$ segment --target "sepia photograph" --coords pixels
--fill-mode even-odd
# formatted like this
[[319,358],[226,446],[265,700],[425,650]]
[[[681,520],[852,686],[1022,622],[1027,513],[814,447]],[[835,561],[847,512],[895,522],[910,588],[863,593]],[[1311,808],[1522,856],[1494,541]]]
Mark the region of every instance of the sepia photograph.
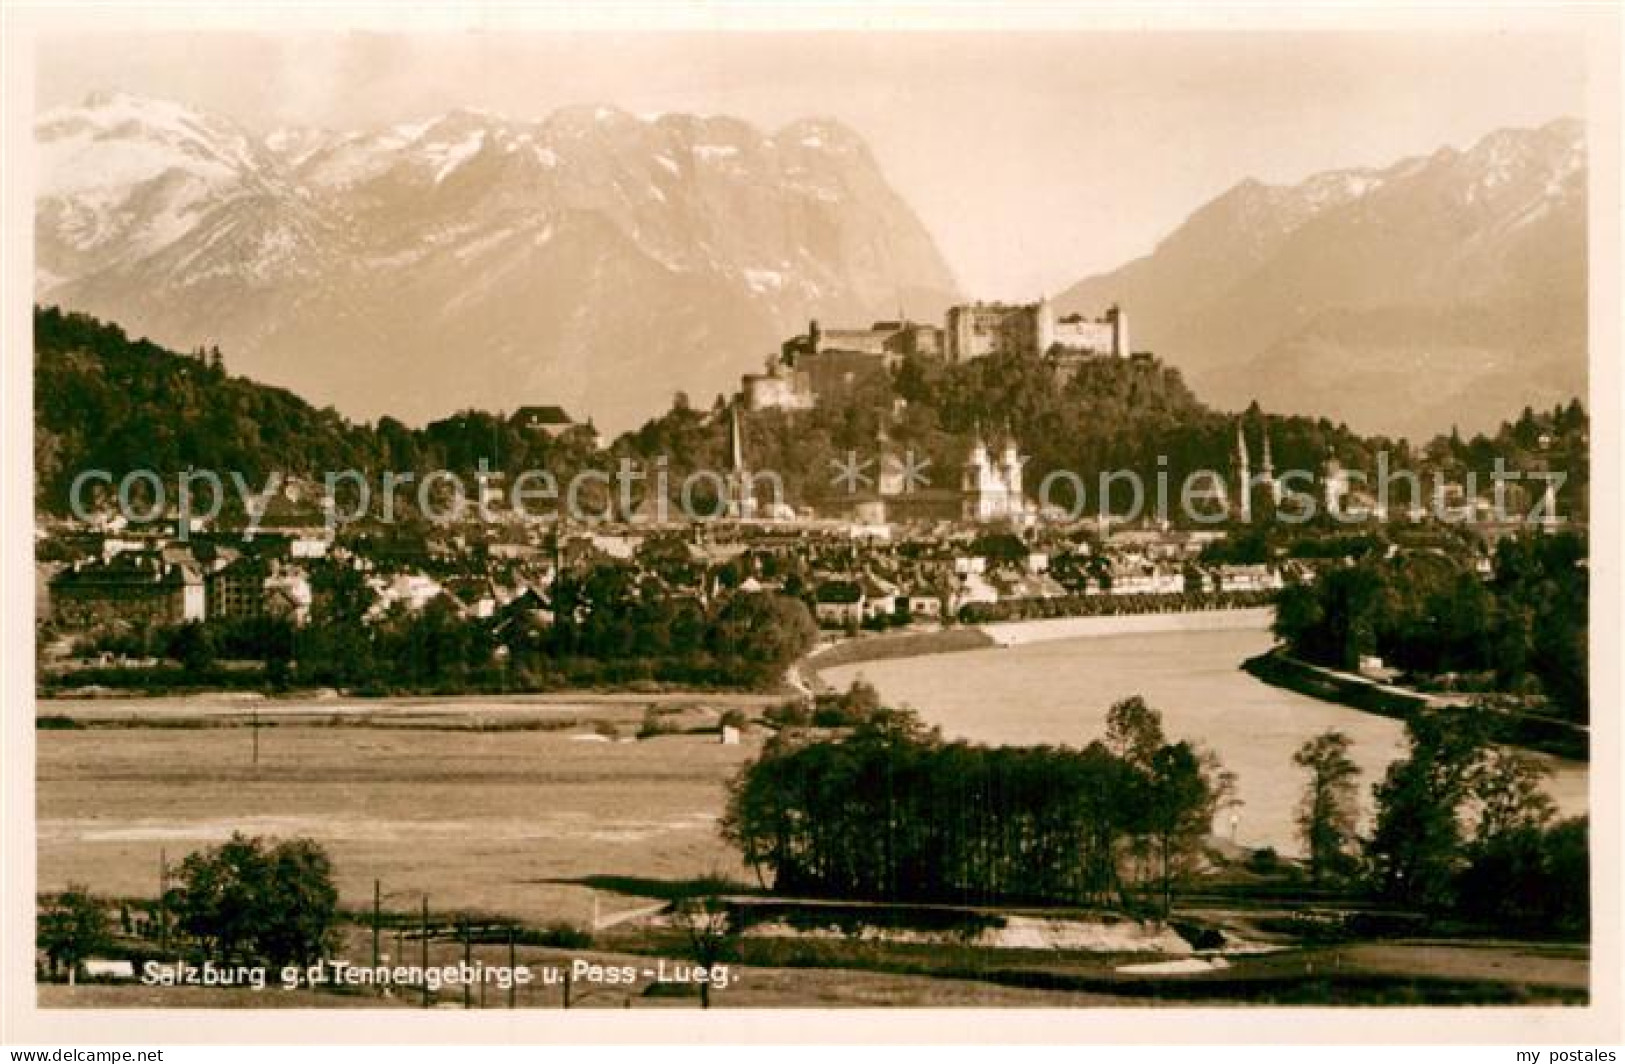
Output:
[[[351,21],[273,6],[7,25],[7,276],[7,778],[7,933],[8,1006],[36,1044],[188,1042],[282,1014],[286,1040],[343,1041],[420,1016],[488,1010],[491,1038],[620,1010],[594,1041],[668,1022],[677,1040],[818,1042],[902,1022],[919,1040],[999,1038],[1053,1020],[1060,1040],[1176,1038],[1143,1010],[1205,1010],[1180,1040],[1227,1041],[1225,1016],[1311,1040],[1365,1041],[1402,1022],[1406,1041],[1619,1045],[1618,8],[1363,25],[1356,17],[1216,22],[917,9],[895,20],[815,7],[675,8],[692,18],[370,13]],[[747,1028],[749,1013],[831,1010],[832,1019]]]

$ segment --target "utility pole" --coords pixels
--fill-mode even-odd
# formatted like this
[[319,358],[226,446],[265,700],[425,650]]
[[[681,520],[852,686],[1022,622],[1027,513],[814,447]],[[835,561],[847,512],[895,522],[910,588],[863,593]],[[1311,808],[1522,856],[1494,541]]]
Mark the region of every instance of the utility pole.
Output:
[[372,923],[372,965],[375,970],[380,966],[380,947],[381,891],[381,884],[379,879],[375,878],[374,885]]
[[513,977],[516,970],[515,926],[510,922],[508,929],[508,960],[509,972],[508,997],[508,1006],[511,1010],[516,1007],[516,993],[517,981]]
[[427,894],[422,898],[420,923],[421,941],[420,953],[422,973],[422,1008],[429,1008],[429,981],[427,977],[427,972],[429,964],[429,935],[428,924],[429,902]]
[[259,730],[260,726],[258,710],[257,706],[252,709],[252,720],[251,724],[252,740],[252,764],[257,767],[259,760]]
[[[464,968],[465,973],[472,969],[471,937],[468,918],[466,914],[461,917],[460,922],[464,948],[463,952]],[[465,1010],[472,1008],[472,989],[466,978],[463,983],[463,1006]]]
[[168,947],[167,875],[167,866],[166,851],[160,847],[158,886],[158,913],[160,944],[160,949],[167,953]]

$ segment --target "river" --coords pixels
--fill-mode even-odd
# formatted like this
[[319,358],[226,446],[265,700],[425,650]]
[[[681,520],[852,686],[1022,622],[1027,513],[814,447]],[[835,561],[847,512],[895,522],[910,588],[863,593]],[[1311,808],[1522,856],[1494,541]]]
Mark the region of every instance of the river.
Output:
[[[1138,693],[1161,712],[1169,739],[1191,741],[1215,752],[1225,767],[1236,774],[1241,808],[1219,814],[1214,833],[1252,847],[1270,846],[1284,854],[1301,854],[1293,819],[1306,774],[1291,763],[1293,752],[1308,738],[1334,727],[1354,740],[1351,755],[1364,771],[1360,791],[1364,813],[1370,815],[1370,787],[1405,749],[1403,723],[1266,685],[1238,668],[1243,660],[1267,650],[1273,641],[1263,626],[1241,630],[1179,631],[1086,637],[921,657],[866,662],[824,670],[824,679],[841,688],[860,675],[876,685],[890,704],[911,706],[950,737],[995,744],[1063,744],[1080,746],[1104,735],[1106,709],[1116,700]],[[1546,787],[1564,814],[1582,814],[1587,808],[1586,766],[1532,754],[1554,769]]]

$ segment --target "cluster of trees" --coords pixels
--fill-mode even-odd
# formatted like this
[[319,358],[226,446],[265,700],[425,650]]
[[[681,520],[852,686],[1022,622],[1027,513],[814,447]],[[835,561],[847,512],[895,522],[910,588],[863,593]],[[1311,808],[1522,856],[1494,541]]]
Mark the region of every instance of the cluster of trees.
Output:
[[1501,929],[1544,933],[1583,932],[1589,925],[1589,861],[1586,818],[1559,820],[1542,784],[1547,771],[1525,754],[1491,744],[1481,716],[1463,710],[1420,713],[1407,722],[1409,754],[1392,764],[1373,790],[1376,820],[1368,837],[1358,834],[1360,771],[1349,755],[1352,743],[1344,733],[1331,730],[1304,743],[1293,760],[1308,776],[1296,820],[1315,882],[1333,879],[1364,885],[1374,896],[1430,914],[1479,920]]
[[1544,768],[1521,753],[1490,745],[1481,717],[1467,711],[1418,714],[1408,723],[1409,757],[1393,763],[1375,790],[1377,818],[1367,849],[1373,888],[1386,897],[1430,911],[1463,913],[1505,926],[1552,930],[1584,930],[1589,920],[1589,861],[1585,818],[1557,821],[1551,800],[1541,790]]
[[836,728],[858,727],[869,723],[882,711],[882,705],[878,690],[866,681],[859,679],[853,682],[845,692],[830,691],[818,693],[810,703],[804,700],[792,700],[767,709],[763,718],[772,725],[783,728],[805,727]]
[[1478,434],[1465,441],[1457,430],[1437,437],[1424,447],[1419,463],[1459,481],[1474,473],[1481,488],[1488,485],[1499,461],[1504,469],[1523,471],[1552,469],[1562,471],[1567,477],[1558,498],[1562,513],[1583,521],[1589,513],[1589,415],[1578,398],[1540,412],[1526,406],[1516,419],[1503,423],[1491,434]]
[[732,784],[723,832],[760,874],[771,870],[774,889],[851,898],[944,902],[1123,903],[1137,887],[1166,912],[1174,885],[1199,855],[1216,809],[1231,795],[1233,780],[1209,757],[1187,743],[1167,741],[1158,714],[1137,698],[1113,706],[1107,739],[1081,750],[1064,747],[992,747],[944,741],[937,731],[924,729],[910,712],[875,707],[867,719],[839,738],[814,740],[783,731]]
[[[282,840],[234,834],[225,844],[190,854],[179,867],[155,907],[151,933],[169,937],[172,930],[200,956],[221,964],[307,965],[323,959],[332,947],[340,913],[331,860],[320,845],[306,837]],[[63,892],[41,898],[35,943],[46,959],[48,977],[74,979],[88,958],[117,946],[108,901],[75,884]],[[123,933],[131,933],[128,909],[121,905]]]
[[[377,598],[359,570],[330,562],[312,568],[314,600],[308,624],[267,616],[197,622],[104,640],[100,647],[171,657],[184,669],[183,677],[160,676],[163,682],[311,684],[383,691],[446,693],[471,690],[520,690],[651,681],[749,688],[771,685],[817,641],[817,626],[810,610],[798,599],[768,592],[722,591],[707,603],[694,596],[675,594],[620,562],[561,572],[550,589],[547,612],[524,600],[487,618],[466,616],[443,594],[415,611],[399,605],[380,616],[370,615]],[[264,674],[222,670],[222,662],[234,659],[264,661]],[[76,683],[106,680],[102,672],[75,674]],[[111,678],[125,684],[139,675],[121,669]]]
[[[861,683],[800,710],[787,707],[769,714],[784,729],[732,783],[722,832],[778,892],[909,902],[1115,904],[1149,901],[1168,913],[1176,884],[1195,867],[1217,811],[1234,800],[1234,779],[1203,751],[1165,738],[1159,714],[1136,697],[1111,706],[1105,739],[1085,747],[990,747],[945,740],[909,712],[885,708],[872,686]],[[1360,774],[1348,735],[1331,730],[1304,743],[1292,761],[1307,777],[1296,818],[1313,881],[1348,884],[1395,905],[1511,931],[1583,934],[1589,922],[1587,821],[1559,819],[1542,786],[1546,770],[1525,754],[1492,744],[1480,716],[1463,710],[1418,713],[1408,724],[1409,750],[1370,791],[1375,811],[1369,833],[1361,834]],[[835,736],[802,730],[806,726],[841,729]]]
[[1571,531],[1550,535],[1509,538],[1498,543],[1493,560],[1493,576],[1486,582],[1465,557],[1441,551],[1407,551],[1388,557],[1366,557],[1354,564],[1326,570],[1315,583],[1290,586],[1278,595],[1275,632],[1295,655],[1333,668],[1354,668],[1363,655],[1377,655],[1390,665],[1427,677],[1450,673],[1482,676],[1486,686],[1502,692],[1544,694],[1560,716],[1580,723],[1588,718],[1587,661],[1588,587],[1585,540]]
[[65,977],[71,982],[75,980],[85,961],[110,944],[112,931],[106,907],[82,884],[72,884],[64,892],[41,899],[37,919],[36,946],[45,956],[49,978]]
[[330,948],[340,912],[331,861],[321,846],[308,838],[278,840],[234,834],[225,844],[188,855],[177,870],[177,883],[166,892],[165,907],[174,916],[177,928],[196,943],[205,956],[222,963],[262,963],[275,967],[292,964],[307,965],[320,960]]

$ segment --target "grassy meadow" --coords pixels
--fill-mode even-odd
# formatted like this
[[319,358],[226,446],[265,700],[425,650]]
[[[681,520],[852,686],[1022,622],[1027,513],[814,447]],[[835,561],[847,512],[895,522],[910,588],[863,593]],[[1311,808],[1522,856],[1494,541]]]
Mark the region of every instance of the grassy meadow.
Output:
[[[759,749],[760,737],[747,730],[740,745],[722,746],[716,733],[635,737],[650,703],[666,706],[663,725],[681,730],[714,726],[719,710],[742,700],[627,698],[540,700],[515,705],[398,703],[375,708],[259,706],[261,727],[253,728],[247,705],[149,703],[42,705],[40,712],[82,724],[36,731],[39,889],[50,892],[76,881],[103,895],[153,897],[161,855],[173,865],[191,851],[220,842],[233,833],[312,837],[327,848],[336,866],[342,904],[359,909],[371,905],[374,878],[382,880],[386,908],[414,912],[426,891],[435,910],[499,913],[535,923],[590,923],[596,894],[601,918],[637,901],[569,881],[597,876],[676,881],[714,873],[742,877],[739,859],[716,834],[726,781]],[[260,760],[251,760],[257,731]]]

